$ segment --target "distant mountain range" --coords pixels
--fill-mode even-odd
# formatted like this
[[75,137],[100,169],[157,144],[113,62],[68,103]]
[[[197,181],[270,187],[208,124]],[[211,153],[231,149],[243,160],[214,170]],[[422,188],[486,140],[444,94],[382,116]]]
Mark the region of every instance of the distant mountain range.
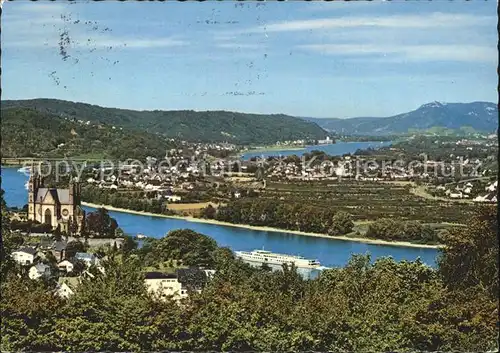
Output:
[[[7,120],[2,121],[2,127],[10,127],[20,123],[19,117],[30,117],[30,129],[34,119],[49,119],[51,128],[55,131],[44,131],[51,136],[57,131],[57,119],[61,120],[61,129],[65,131],[69,121],[89,122],[124,128],[123,134],[133,134],[135,129],[138,134],[151,141],[160,141],[159,139],[171,138],[203,142],[228,142],[242,145],[273,144],[277,141],[305,139],[306,140],[322,140],[328,135],[350,135],[381,136],[428,132],[438,134],[459,133],[464,134],[477,132],[492,133],[498,129],[498,108],[496,104],[485,102],[461,103],[444,103],[434,102],[426,104],[413,111],[384,118],[364,117],[344,119],[332,118],[301,118],[280,114],[252,114],[223,111],[194,111],[190,110],[172,111],[141,111],[102,107],[88,104],[52,99],[35,99],[31,100],[11,100],[1,101],[2,119],[9,117],[8,124],[3,124]],[[6,115],[6,111],[16,108],[16,114]],[[2,143],[2,150],[6,151],[8,144]],[[10,132],[14,140],[16,133]]]
[[305,120],[313,122],[329,132],[333,132],[344,135],[382,135],[401,134],[428,130],[436,132],[451,130],[466,132],[495,132],[498,128],[498,107],[495,103],[485,102],[461,103],[447,103],[434,102],[423,105],[415,110],[405,113],[389,117],[380,118],[370,117],[363,117],[343,119],[335,118],[305,118]]
[[194,111],[190,110],[174,111],[141,111],[102,107],[95,105],[52,99],[36,99],[32,100],[10,100],[2,101],[2,114],[5,109],[18,108],[34,110],[44,114],[78,120],[96,122],[113,126],[144,131],[165,137],[204,142],[216,142],[225,141],[236,144],[273,144],[277,141],[305,139],[310,140],[324,139],[328,133],[314,123],[306,121],[300,118],[279,114],[275,115],[263,114],[251,114],[223,111]]

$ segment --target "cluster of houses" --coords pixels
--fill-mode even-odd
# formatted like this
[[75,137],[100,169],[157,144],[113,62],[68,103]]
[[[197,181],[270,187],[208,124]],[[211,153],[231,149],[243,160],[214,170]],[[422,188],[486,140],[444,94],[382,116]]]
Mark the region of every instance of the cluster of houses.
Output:
[[473,201],[478,202],[488,202],[495,203],[497,202],[498,190],[498,181],[495,181],[489,185],[485,188],[486,194],[482,195],[483,196],[480,195],[473,199]]
[[192,191],[201,191],[205,189],[207,184],[211,185],[214,178],[222,181],[225,175],[247,175],[248,162],[241,162],[235,167],[235,160],[225,159],[220,159],[208,161],[204,159],[198,160],[181,155],[177,155],[172,150],[168,161],[159,161],[155,158],[149,156],[145,164],[133,163],[121,163],[115,166],[95,166],[86,172],[84,179],[86,183],[104,189],[116,190],[121,189],[130,189],[149,193],[153,192],[156,197],[171,202],[180,202],[184,195]]
[[[169,141],[174,142],[179,145],[180,149],[173,149],[166,152],[166,156],[173,155],[178,153],[182,154],[187,150],[197,155],[204,153],[209,153],[212,151],[224,151],[233,152],[238,150],[237,146],[233,144],[225,142],[215,143],[195,143],[187,141],[182,140],[178,140],[170,138]],[[68,117],[64,117],[65,120],[73,122],[83,126],[95,127],[101,129],[105,127],[102,123]],[[112,125],[108,126],[113,130],[123,130],[123,128]],[[58,147],[63,147],[65,143],[61,143]],[[75,135],[77,134],[74,130],[71,134]]]
[[[99,272],[104,273],[104,268],[101,264],[101,259],[95,254],[84,252],[77,252],[69,258],[66,252],[68,243],[64,241],[52,241],[45,239],[35,246],[24,246],[19,248],[12,252],[12,259],[22,267],[27,270],[28,277],[33,280],[41,280],[58,279],[58,284],[56,290],[56,294],[66,298],[73,293],[76,287],[75,283],[79,282],[85,278],[93,278],[96,276],[89,270],[93,267]],[[50,253],[56,261],[55,267],[50,265],[48,259]]]
[[[451,199],[470,199],[475,202],[490,202],[494,203],[497,202],[497,192],[498,180],[487,185],[484,189],[484,191],[477,191],[478,186],[470,182],[460,184],[460,183],[453,188],[449,188],[444,185],[439,185],[434,189],[447,197]],[[474,197],[474,195],[478,195]]]
[[309,143],[307,142],[310,142],[303,139],[299,139],[297,140],[292,140],[278,141],[274,144],[277,146],[285,146],[283,147],[290,146],[303,146]]
[[361,181],[383,181],[396,180],[407,181],[419,179],[429,182],[447,175],[454,175],[454,173],[461,170],[466,176],[469,173],[479,173],[484,176],[488,170],[481,169],[481,163],[483,162],[478,159],[470,159],[458,157],[459,160],[446,162],[430,160],[424,161],[415,161],[406,163],[402,161],[393,162],[389,161],[368,160],[356,159],[348,155],[337,158],[335,161],[308,160],[290,159],[271,162],[267,171],[267,176],[275,180],[295,180],[304,181],[327,180],[333,180],[341,177],[346,178],[350,178]]
[[[77,119],[69,117],[64,117],[65,120],[69,121],[82,125],[99,128],[103,128],[104,127],[102,124],[98,123],[94,123],[89,120],[83,121],[85,120],[79,119]],[[111,129],[115,130],[116,129],[123,130],[123,128],[114,126],[111,126]],[[65,144],[61,144],[57,147],[61,147]],[[75,133],[72,134],[76,134],[76,131]]]
[[[105,270],[102,261],[106,258],[100,258],[95,254],[84,252],[78,252],[69,259],[66,255],[67,242],[63,241],[55,241],[49,242],[45,241],[35,247],[23,246],[12,252],[12,259],[19,264],[22,268],[27,269],[27,276],[32,280],[42,280],[57,279],[55,294],[63,298],[67,299],[77,291],[79,285],[85,280],[93,280],[95,276],[90,269],[95,268],[98,272],[105,276]],[[144,281],[147,291],[154,297],[159,300],[171,298],[177,301],[187,297],[190,291],[200,292],[204,284],[216,274],[214,270],[194,268],[178,269],[175,273],[149,272],[144,273]],[[45,261],[49,252],[57,259],[57,270]],[[203,279],[195,283],[191,283],[193,278]]]
[[344,156],[334,162],[330,161],[314,163],[309,163],[301,161],[295,161],[272,163],[267,173],[268,177],[275,180],[292,180],[305,181],[328,180],[334,180],[340,178],[352,178],[356,180],[365,181],[400,180],[408,180],[420,174],[410,168],[391,165],[382,165],[382,163],[377,163],[361,162],[353,160],[350,156]]
[[[214,154],[214,151],[232,153],[238,151],[238,146],[230,143],[225,142],[215,143],[196,143],[184,141],[177,141],[182,148],[175,149],[171,149],[167,151],[165,156],[166,158],[175,157],[180,157],[184,156],[188,154],[190,155],[199,156],[205,154]],[[170,140],[173,142],[176,140],[172,139]]]

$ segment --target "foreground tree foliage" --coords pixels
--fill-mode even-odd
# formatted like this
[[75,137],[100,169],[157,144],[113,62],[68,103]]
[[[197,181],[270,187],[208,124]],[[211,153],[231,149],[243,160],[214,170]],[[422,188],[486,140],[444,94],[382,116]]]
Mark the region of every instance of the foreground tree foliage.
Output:
[[478,212],[478,215],[471,220],[467,228],[451,233],[444,239],[446,248],[439,261],[439,268],[445,282],[450,288],[457,289],[466,289],[472,287],[478,286],[491,294],[492,297],[498,296],[499,286],[499,254],[497,210],[493,207],[485,207]]
[[[304,280],[293,267],[276,272],[253,268],[235,259],[230,249],[217,247],[213,240],[190,230],[173,231],[165,238],[146,243],[142,249],[130,250],[107,260],[104,264],[107,273],[82,282],[75,294],[67,300],[57,299],[51,285],[17,276],[16,267],[9,268],[1,285],[2,295],[0,303],[2,351],[157,351],[161,350],[270,351],[296,351],[301,350],[357,352],[390,351],[487,351],[497,348],[498,283],[493,276],[499,270],[492,253],[498,253],[498,242],[493,241],[496,229],[494,213],[489,210],[474,219],[468,232],[450,235],[436,270],[420,262],[396,262],[388,257],[372,262],[369,256],[354,255],[345,267],[326,270],[316,280]],[[179,305],[172,301],[154,301],[147,293],[144,283],[143,267],[146,260],[151,264],[171,260],[209,266],[217,271],[201,293],[193,293]],[[459,262],[459,256],[469,257],[470,261]]]

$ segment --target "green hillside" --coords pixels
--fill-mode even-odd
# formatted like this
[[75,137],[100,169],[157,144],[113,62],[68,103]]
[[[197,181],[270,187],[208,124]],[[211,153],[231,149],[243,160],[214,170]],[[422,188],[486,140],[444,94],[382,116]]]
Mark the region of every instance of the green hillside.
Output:
[[222,111],[193,111],[189,110],[173,111],[140,111],[102,107],[89,104],[50,99],[34,99],[36,100],[2,101],[2,107],[20,107],[34,109],[41,112],[88,121],[99,122],[131,129],[138,129],[154,133],[158,133],[166,137],[192,141],[211,142],[225,141],[237,144],[272,144],[277,141],[303,139],[322,139],[326,137],[326,132],[316,124],[294,117],[283,115],[273,115],[251,114]]
[[1,135],[1,151],[3,157],[59,157],[112,158],[120,159],[133,158],[142,159],[148,156],[164,156],[167,148],[171,148],[173,144],[164,138],[150,133],[137,131],[132,132],[126,129],[114,128],[110,125],[84,124],[62,118],[30,109],[20,108],[2,108],[1,113],[2,126]]

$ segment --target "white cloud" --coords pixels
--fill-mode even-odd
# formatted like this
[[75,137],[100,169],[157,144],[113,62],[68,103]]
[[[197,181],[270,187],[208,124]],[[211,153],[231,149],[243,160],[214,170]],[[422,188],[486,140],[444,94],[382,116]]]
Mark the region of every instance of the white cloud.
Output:
[[184,46],[189,44],[188,42],[170,37],[164,38],[152,38],[148,39],[138,38],[131,38],[109,37],[97,37],[92,39],[92,45],[99,48],[114,47],[119,47],[132,49],[153,48],[161,48],[179,46]]
[[112,47],[116,49],[132,49],[163,48],[189,45],[189,43],[177,37],[170,36],[157,38],[136,38],[112,33],[105,25],[99,24],[95,21],[87,21],[80,17],[78,13],[71,14],[69,5],[61,5],[50,3],[35,3],[31,4],[21,4],[14,6],[9,10],[4,9],[4,23],[2,37],[4,48],[58,48],[61,35],[66,32],[69,39],[68,49],[99,49]]
[[395,45],[373,44],[310,44],[297,46],[298,49],[336,56],[363,56],[378,55],[386,57],[391,61],[401,62],[408,61],[451,61],[474,62],[497,62],[497,53],[496,49],[485,46],[471,45]]
[[264,25],[254,28],[248,30],[248,32],[280,32],[320,30],[338,28],[357,28],[368,27],[391,28],[441,28],[445,27],[454,28],[465,26],[480,25],[496,20],[495,16],[481,16],[460,14],[438,13],[433,13],[425,17],[424,16],[408,15],[382,16],[359,17],[351,16],[333,18],[287,21]]
[[251,43],[218,43],[217,42],[216,47],[220,48],[229,49],[260,49],[265,48],[265,46],[261,44]]

